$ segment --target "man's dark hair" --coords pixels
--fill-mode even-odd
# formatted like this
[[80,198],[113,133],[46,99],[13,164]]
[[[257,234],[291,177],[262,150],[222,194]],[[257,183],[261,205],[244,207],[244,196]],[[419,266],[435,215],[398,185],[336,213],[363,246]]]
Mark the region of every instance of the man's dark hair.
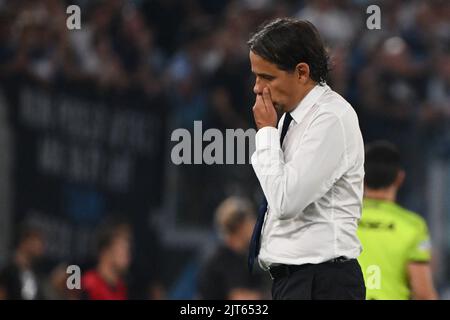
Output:
[[44,240],[44,233],[43,229],[37,226],[27,222],[25,222],[19,226],[17,237],[15,239],[15,246],[17,247],[19,246],[30,239],[40,238],[40,239]]
[[112,222],[108,221],[99,227],[97,234],[97,239],[96,247],[98,255],[110,248],[113,243],[118,237],[125,236],[129,236],[130,231],[130,227],[127,223],[123,222]]
[[365,182],[366,186],[372,189],[380,189],[388,187],[393,184],[397,176],[398,172],[402,169],[400,153],[396,147],[396,146],[389,142],[385,141],[377,141],[367,145],[365,155]]
[[268,61],[276,65],[279,69],[290,72],[294,71],[297,64],[302,62],[308,64],[310,71],[310,78],[319,83],[325,82],[327,78],[329,70],[328,63],[328,56],[318,31],[312,23],[305,21],[288,18],[279,18],[262,25],[248,42],[251,51]]

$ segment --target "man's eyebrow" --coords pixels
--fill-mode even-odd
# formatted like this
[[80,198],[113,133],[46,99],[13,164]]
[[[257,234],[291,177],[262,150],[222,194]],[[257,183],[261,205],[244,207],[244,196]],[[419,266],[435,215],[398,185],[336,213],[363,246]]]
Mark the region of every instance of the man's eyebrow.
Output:
[[251,72],[257,76],[269,78],[275,78],[275,76],[273,75],[262,73],[258,73],[253,71]]

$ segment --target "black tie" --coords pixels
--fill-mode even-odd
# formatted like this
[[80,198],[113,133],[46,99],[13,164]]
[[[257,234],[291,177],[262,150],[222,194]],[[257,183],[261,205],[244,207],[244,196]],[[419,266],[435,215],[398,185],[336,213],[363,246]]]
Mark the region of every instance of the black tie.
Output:
[[[252,272],[254,262],[259,254],[261,233],[265,215],[267,210],[267,200],[265,196],[260,207],[258,217],[253,231],[249,249],[248,264],[249,271]],[[282,147],[284,139],[287,133],[290,124],[293,118],[290,113],[286,113],[283,123],[282,130],[280,138],[280,147]]]
[[290,113],[286,113],[283,123],[281,136],[280,137],[280,146],[282,147],[284,139],[286,135],[290,124],[293,119]]

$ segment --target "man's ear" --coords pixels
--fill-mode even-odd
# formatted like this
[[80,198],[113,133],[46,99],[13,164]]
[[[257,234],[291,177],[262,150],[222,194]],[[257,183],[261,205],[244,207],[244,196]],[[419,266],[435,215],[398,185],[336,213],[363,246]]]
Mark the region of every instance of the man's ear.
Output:
[[305,83],[307,82],[310,77],[310,69],[308,64],[303,62],[302,62],[298,64],[297,63],[295,70],[297,78],[300,82]]
[[403,170],[399,170],[397,174],[397,176],[394,182],[395,186],[398,188],[400,188],[404,182],[406,175],[405,171]]

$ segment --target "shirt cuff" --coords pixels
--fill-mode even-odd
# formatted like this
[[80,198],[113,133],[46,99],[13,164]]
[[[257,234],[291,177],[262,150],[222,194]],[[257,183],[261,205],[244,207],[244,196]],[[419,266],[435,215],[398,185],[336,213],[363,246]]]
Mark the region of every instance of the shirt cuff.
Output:
[[258,130],[255,136],[255,140],[256,150],[271,149],[280,149],[280,143],[279,138],[278,129],[274,127],[267,126],[262,128]]

